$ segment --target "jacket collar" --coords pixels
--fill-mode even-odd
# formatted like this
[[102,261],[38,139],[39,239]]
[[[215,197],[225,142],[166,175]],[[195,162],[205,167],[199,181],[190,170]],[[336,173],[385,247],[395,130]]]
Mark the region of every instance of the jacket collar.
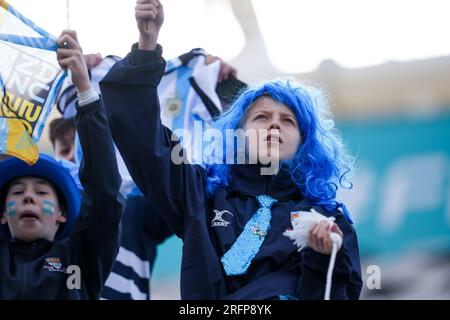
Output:
[[230,191],[253,197],[265,194],[273,197],[280,201],[292,199],[304,199],[298,187],[294,182],[289,172],[286,167],[282,165],[279,171],[276,175],[261,175],[261,165],[257,164],[248,165],[233,165],[230,170],[231,178],[229,186]]
[[11,239],[10,241],[11,247],[11,251],[16,252],[14,253],[22,254],[30,256],[36,256],[40,255],[41,252],[45,251],[49,250],[48,249],[52,244],[52,242],[45,239],[38,239],[34,241],[28,242],[16,239]]

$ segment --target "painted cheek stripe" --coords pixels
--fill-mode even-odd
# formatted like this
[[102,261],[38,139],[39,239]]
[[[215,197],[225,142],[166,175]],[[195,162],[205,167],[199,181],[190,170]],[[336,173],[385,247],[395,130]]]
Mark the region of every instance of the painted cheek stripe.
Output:
[[8,201],[6,204],[6,210],[9,217],[14,217],[16,214],[16,201]]
[[44,200],[43,203],[43,213],[52,216],[54,214],[56,205],[55,204],[54,202],[48,200]]

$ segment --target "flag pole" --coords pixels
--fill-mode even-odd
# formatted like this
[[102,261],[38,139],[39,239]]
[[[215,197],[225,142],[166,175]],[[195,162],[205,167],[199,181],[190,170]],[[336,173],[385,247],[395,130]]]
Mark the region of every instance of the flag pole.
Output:
[[[66,29],[69,30],[70,30],[70,0],[66,0]],[[71,72],[68,68],[67,71],[67,80],[70,86],[72,84],[71,73]],[[63,46],[67,49],[68,47],[66,41]]]
[[66,0],[66,17],[67,29],[70,29],[70,0]]

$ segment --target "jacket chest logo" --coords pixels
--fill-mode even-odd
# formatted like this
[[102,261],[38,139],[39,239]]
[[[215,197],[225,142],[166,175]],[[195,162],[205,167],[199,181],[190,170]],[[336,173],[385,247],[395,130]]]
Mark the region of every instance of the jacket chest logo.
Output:
[[58,258],[53,257],[51,258],[46,258],[45,261],[44,268],[48,271],[55,272],[59,272],[66,273],[66,269],[64,268],[62,268],[62,263],[60,259]]
[[233,214],[227,210],[223,210],[221,211],[214,209],[213,211],[215,215],[211,222],[211,227],[224,227],[228,226],[231,222],[230,221],[226,221],[224,217],[225,214],[231,215],[233,218]]

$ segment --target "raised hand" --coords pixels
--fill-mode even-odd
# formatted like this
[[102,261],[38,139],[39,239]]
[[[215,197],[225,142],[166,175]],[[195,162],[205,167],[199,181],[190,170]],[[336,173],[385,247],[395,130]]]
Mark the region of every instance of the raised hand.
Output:
[[137,0],[135,10],[135,16],[138,28],[140,34],[138,47],[142,50],[153,50],[156,48],[159,31],[162,25],[164,20],[164,16],[163,7],[159,0]]
[[91,86],[84,56],[75,31],[73,30],[64,30],[60,36],[57,42],[59,48],[57,51],[57,59],[60,66],[63,70],[70,69],[73,83],[79,92],[83,92],[89,90]]

